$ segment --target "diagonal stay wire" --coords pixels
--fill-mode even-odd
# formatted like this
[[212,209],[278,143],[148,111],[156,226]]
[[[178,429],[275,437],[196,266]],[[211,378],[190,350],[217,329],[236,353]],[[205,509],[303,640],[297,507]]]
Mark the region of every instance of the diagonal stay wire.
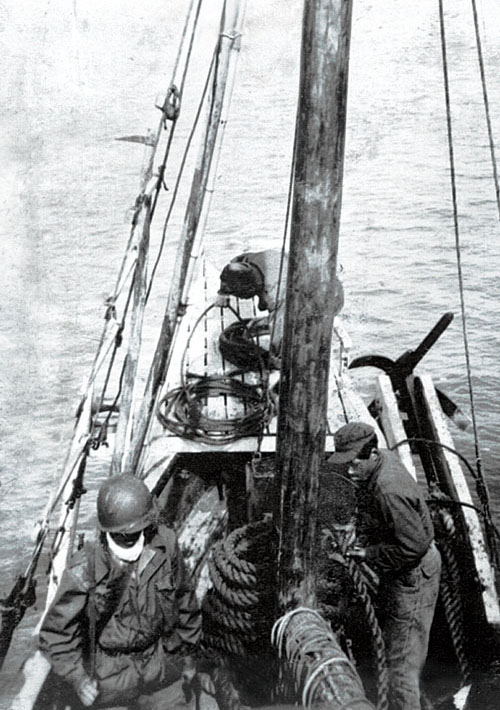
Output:
[[[172,123],[162,161],[158,170],[158,177],[153,192],[151,204],[151,220],[154,215],[161,190],[164,184],[164,177],[177,122],[177,117],[172,122]],[[202,3],[203,0],[199,0],[197,5],[196,12],[191,31],[189,45],[179,88],[179,102],[181,102],[190,61]],[[170,87],[175,87],[175,79],[179,64],[183,46],[185,41],[190,17],[192,12],[194,0],[191,1],[186,20],[172,76]],[[162,128],[166,128],[166,123],[163,116],[157,135],[158,142]]]
[[443,69],[447,130],[450,171],[451,190],[452,196],[455,243],[460,300],[463,340],[465,354],[469,397],[471,405],[471,417],[473,428],[477,474],[482,480],[482,466],[479,445],[478,432],[475,411],[471,371],[471,361],[469,348],[464,293],[464,285],[461,258],[461,249],[458,216],[456,181],[450,99],[449,79],[443,6],[443,0],[439,0],[439,10],[441,45]]
[[155,276],[163,251],[165,244],[168,225],[174,207],[188,155],[194,136],[201,114],[202,109],[208,89],[217,51],[218,41],[217,46],[213,53],[201,99],[199,103],[196,115],[188,138],[173,192],[172,198],[169,207],[163,226],[162,237],[154,265],[151,272],[150,280],[146,296],[146,302],[148,301],[151,291]]
[[480,71],[484,106],[487,125],[490,153],[495,189],[497,208],[500,222],[500,189],[497,164],[490,112],[489,101],[486,83],[485,69],[484,64],[481,39],[478,18],[476,0],[471,0],[473,13],[477,52]]

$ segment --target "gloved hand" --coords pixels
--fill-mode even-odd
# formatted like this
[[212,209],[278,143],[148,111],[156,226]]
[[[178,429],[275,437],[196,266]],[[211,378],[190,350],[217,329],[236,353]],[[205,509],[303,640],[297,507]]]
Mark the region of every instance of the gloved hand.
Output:
[[84,706],[89,707],[94,703],[99,693],[98,685],[96,680],[92,680],[87,676],[85,676],[79,680],[75,686],[75,689],[78,697]]

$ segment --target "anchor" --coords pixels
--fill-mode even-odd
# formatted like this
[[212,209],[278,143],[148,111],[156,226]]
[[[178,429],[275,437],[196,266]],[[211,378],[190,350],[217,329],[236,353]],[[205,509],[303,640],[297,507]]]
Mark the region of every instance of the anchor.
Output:
[[[413,350],[408,350],[395,360],[381,355],[367,355],[354,358],[349,365],[349,369],[369,366],[379,368],[389,376],[393,388],[397,396],[399,408],[404,412],[408,412],[411,405],[406,383],[407,377],[411,375],[414,369],[450,324],[455,316],[452,312],[448,312],[443,315],[418,346]],[[470,423],[470,419],[451,398],[440,389],[436,388],[436,393],[442,410],[460,429],[466,430]],[[368,408],[372,409],[373,402]]]

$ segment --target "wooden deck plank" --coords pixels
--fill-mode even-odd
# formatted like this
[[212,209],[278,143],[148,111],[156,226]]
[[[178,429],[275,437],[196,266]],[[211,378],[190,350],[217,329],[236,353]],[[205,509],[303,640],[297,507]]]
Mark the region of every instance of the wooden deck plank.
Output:
[[[224,360],[219,349],[219,336],[221,331],[238,318],[230,309],[212,308],[196,327],[196,331],[192,334],[193,328],[200,315],[215,299],[219,286],[219,273],[204,257],[200,257],[189,294],[186,310],[178,329],[161,397],[181,384],[181,365],[187,371],[202,375],[220,375],[235,372],[236,366]],[[146,471],[155,470],[157,461],[166,460],[174,453],[185,452],[205,452],[209,451],[248,452],[254,451],[257,446],[257,437],[246,437],[227,444],[208,444],[180,438],[163,427],[158,421],[152,425],[149,448],[145,466]],[[332,365],[328,411],[329,421],[326,450],[333,451],[333,432],[347,420],[339,389],[336,357]],[[204,413],[212,418],[230,418],[241,415],[245,409],[238,398],[211,397]],[[242,319],[266,316],[267,311],[258,311],[256,299],[239,300],[231,297],[229,302]],[[261,446],[262,452],[275,452],[277,419],[275,415],[268,424]],[[257,370],[237,377],[242,381],[254,384],[260,383],[260,375]],[[367,419],[368,415],[365,407],[359,418]],[[277,372],[271,375],[272,383],[277,379]],[[190,341],[186,354],[184,350],[189,337]],[[349,405],[349,410],[352,415],[353,407]],[[266,348],[267,343],[261,345]]]

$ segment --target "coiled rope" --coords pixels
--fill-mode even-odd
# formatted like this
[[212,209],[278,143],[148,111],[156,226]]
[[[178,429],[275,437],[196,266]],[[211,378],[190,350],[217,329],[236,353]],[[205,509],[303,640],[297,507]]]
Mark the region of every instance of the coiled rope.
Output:
[[361,681],[353,664],[343,652],[334,633],[322,617],[316,610],[303,607],[299,607],[292,610],[276,621],[272,630],[272,643],[277,646],[280,657],[285,656],[294,674],[296,689],[302,687],[302,705],[310,709],[315,699],[319,699],[335,710],[353,710],[357,707],[364,710],[371,710],[374,706],[366,699]]
[[[226,444],[243,437],[260,436],[272,412],[271,400],[264,382],[259,385],[243,382],[230,375],[216,376],[203,376],[185,373],[185,358],[192,338],[199,324],[208,312],[216,306],[212,304],[205,309],[197,320],[187,341],[181,363],[181,385],[169,391],[160,401],[157,408],[157,417],[164,427],[179,437],[211,444]],[[228,418],[215,418],[202,413],[208,398],[230,397],[240,400],[246,409],[244,415]]]
[[244,658],[250,655],[260,654],[269,644],[269,636],[272,625],[272,616],[273,606],[270,602],[273,589],[273,576],[275,572],[276,547],[274,542],[272,526],[266,521],[257,521],[235,530],[214,546],[209,566],[210,577],[214,586],[203,602],[204,620],[203,638],[206,645],[215,650]]

